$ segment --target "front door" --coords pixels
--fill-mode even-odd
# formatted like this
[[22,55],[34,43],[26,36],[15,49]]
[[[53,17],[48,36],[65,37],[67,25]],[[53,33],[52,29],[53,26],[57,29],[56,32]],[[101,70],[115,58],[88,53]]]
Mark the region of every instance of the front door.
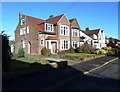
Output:
[[53,42],[51,43],[52,47],[52,53],[57,53],[57,42]]

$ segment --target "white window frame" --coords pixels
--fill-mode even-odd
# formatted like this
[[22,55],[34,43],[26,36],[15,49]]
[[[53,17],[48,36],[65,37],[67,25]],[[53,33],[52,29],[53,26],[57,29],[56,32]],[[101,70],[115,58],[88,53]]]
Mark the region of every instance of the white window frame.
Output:
[[[72,37],[78,37],[79,37],[79,30],[77,29],[72,29]],[[77,36],[75,34],[76,31],[77,35]]]
[[27,28],[24,27],[22,28],[20,28],[20,35],[22,35],[26,34],[26,30],[25,29]]
[[22,42],[23,48],[26,48],[26,43],[24,39]]
[[[67,36],[69,36],[69,26],[65,25],[60,25],[60,35]],[[61,30],[63,30],[63,34],[62,31]],[[64,29],[65,29],[65,30],[64,31]],[[66,29],[67,29],[67,30],[66,31]]]
[[61,50],[68,50],[69,49],[69,45],[70,41],[68,40],[60,40],[60,46]]
[[[47,23],[45,23],[45,31],[52,32],[54,31],[53,24]],[[47,24],[50,29],[49,31],[46,26]],[[51,29],[51,27],[52,27],[52,28]]]
[[[44,38],[40,39],[40,44],[42,46],[44,46],[44,39],[43,39]],[[43,40],[43,45],[41,42]]]
[[28,35],[30,31],[30,27],[28,26],[27,26],[27,33]]
[[[25,19],[21,19],[21,25],[24,25],[25,24]],[[24,20],[24,24],[23,23]]]

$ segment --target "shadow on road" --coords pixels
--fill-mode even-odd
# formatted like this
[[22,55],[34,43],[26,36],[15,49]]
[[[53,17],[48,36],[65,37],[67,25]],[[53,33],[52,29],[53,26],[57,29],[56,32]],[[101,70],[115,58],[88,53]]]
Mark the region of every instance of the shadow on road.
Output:
[[2,91],[17,91],[15,92],[22,91],[72,91],[70,90],[79,91],[94,91],[92,90],[99,91],[119,91],[119,86],[120,80],[117,79],[103,78],[87,75],[84,75],[82,71],[76,69],[70,66],[64,66],[66,67],[61,67],[56,69],[50,70],[52,71],[40,72],[36,73],[32,75],[28,76],[21,77],[16,79],[7,81],[3,81],[2,87],[3,87]]

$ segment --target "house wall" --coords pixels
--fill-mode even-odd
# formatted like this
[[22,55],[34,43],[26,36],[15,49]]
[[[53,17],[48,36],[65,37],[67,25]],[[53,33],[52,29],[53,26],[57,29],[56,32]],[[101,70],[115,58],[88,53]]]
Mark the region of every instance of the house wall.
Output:
[[[79,30],[80,29],[76,19],[74,19],[71,24],[71,43],[70,43],[73,47],[73,41],[78,41],[78,48],[80,45],[79,41],[80,43],[80,36],[78,37],[73,37],[72,34],[72,29],[77,28]],[[79,33],[77,34],[80,34],[80,30]]]
[[[85,37],[84,42],[86,42],[87,40],[88,44],[91,44],[91,42],[93,39],[81,31],[80,32],[80,37],[83,37],[81,36]],[[81,42],[81,44],[82,44],[82,43]]]
[[[60,46],[60,40],[64,39],[70,41],[70,29],[69,32],[69,36],[66,36],[60,35],[60,25],[65,25],[69,26],[69,30],[70,28],[70,23],[65,15],[60,19],[60,21],[58,23],[57,29],[58,33],[57,31],[58,41],[58,50],[61,51]],[[69,46],[70,48],[70,43]]]
[[[38,36],[39,32],[38,32],[36,28],[35,30],[35,27],[28,21],[30,20],[27,20],[26,25],[27,26],[29,26],[29,33],[27,34],[26,32],[26,39],[27,37],[26,44],[27,45],[25,51],[27,54],[28,52],[28,47],[27,49],[28,45],[28,42],[32,43],[31,44],[31,53],[39,53],[39,48],[38,43],[39,45]],[[22,42],[24,39],[25,35],[20,35],[20,28],[25,27],[25,26],[20,24],[20,21],[15,31],[15,52],[17,53],[20,47],[21,49],[23,44]]]

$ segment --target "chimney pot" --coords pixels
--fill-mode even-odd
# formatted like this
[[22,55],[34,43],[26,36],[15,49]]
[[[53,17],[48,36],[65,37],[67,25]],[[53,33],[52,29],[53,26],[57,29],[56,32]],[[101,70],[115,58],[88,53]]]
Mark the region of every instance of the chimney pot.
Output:
[[89,31],[89,27],[88,28],[87,26],[86,31]]
[[50,15],[49,18],[53,18],[54,16],[55,15]]

